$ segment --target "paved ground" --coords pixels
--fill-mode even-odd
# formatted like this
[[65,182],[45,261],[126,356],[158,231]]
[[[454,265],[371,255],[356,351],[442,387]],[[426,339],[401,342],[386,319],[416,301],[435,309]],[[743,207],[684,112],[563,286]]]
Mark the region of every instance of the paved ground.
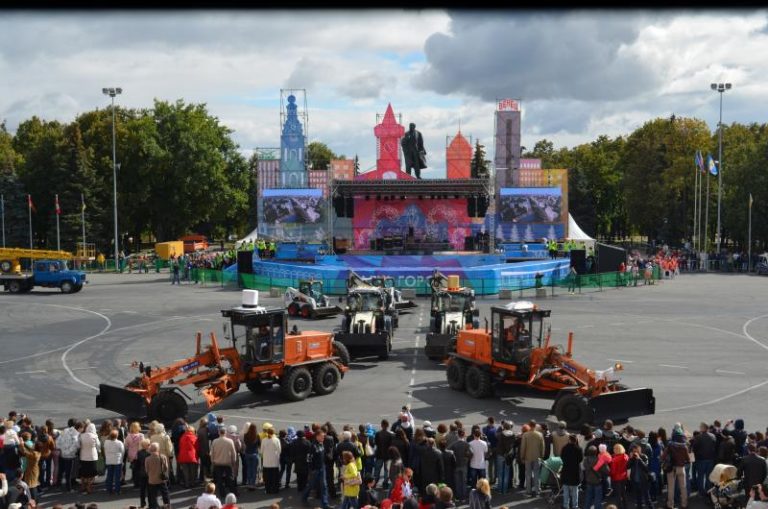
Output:
[[[634,419],[631,423],[643,429],[683,422],[691,428],[703,420],[743,417],[751,430],[766,427],[764,405],[768,390],[768,314],[765,297],[768,279],[752,275],[687,275],[651,287],[623,288],[541,300],[540,305],[551,308],[552,339],[565,344],[568,331],[575,332],[575,357],[598,370],[620,361],[626,365],[621,379],[630,387],[651,386],[657,398],[657,415]],[[26,295],[0,294],[0,377],[6,390],[0,393],[0,413],[12,409],[31,414],[36,421],[52,416],[58,425],[71,416],[98,418],[115,416],[109,412],[94,408],[96,388],[101,381],[121,385],[136,375],[129,366],[133,359],[160,365],[191,355],[196,331],[222,333],[220,310],[239,303],[240,293],[215,287],[171,286],[164,274],[93,274],[89,285],[80,293],[68,296],[46,289]],[[355,362],[336,393],[296,403],[282,401],[277,392],[257,396],[245,390],[225,401],[217,411],[239,427],[246,421],[269,421],[281,427],[328,420],[337,423],[377,422],[383,417],[394,418],[404,402],[411,402],[416,420],[480,422],[490,415],[509,418],[519,423],[531,418],[545,419],[551,402],[531,394],[508,394],[500,398],[476,400],[447,388],[443,367],[429,361],[421,355],[428,318],[428,301],[420,299],[418,308],[401,318],[392,359],[385,362]],[[300,329],[332,330],[340,320],[333,318],[314,322],[296,321]],[[186,506],[194,494],[177,493],[173,504]],[[191,410],[195,417],[205,412],[198,396],[187,391],[197,401]],[[257,508],[266,503],[265,498],[246,493],[244,502],[258,501]],[[481,299],[481,316],[499,299]],[[511,497],[512,505],[538,506],[542,504]],[[261,298],[265,305],[280,303],[278,299]],[[286,499],[283,506],[297,507],[296,500]],[[108,507],[129,505],[112,499]]]

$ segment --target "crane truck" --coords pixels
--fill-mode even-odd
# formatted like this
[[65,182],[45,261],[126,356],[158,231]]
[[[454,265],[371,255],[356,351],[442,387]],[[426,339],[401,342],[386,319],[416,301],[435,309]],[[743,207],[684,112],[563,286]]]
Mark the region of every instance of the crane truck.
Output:
[[[7,292],[14,293],[25,293],[30,291],[36,286],[60,289],[62,293],[75,293],[80,291],[87,282],[85,272],[69,269],[66,262],[73,259],[72,254],[64,251],[12,248],[0,248],[0,283]],[[22,270],[22,261],[28,262],[29,270]]]

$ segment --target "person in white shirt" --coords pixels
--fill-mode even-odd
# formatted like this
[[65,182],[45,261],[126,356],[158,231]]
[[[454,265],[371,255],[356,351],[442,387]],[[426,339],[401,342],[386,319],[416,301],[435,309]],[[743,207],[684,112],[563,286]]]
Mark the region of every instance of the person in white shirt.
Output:
[[486,456],[489,450],[487,442],[481,438],[481,430],[476,428],[473,432],[473,438],[469,443],[469,448],[472,453],[469,466],[470,480],[470,485],[475,486],[479,478],[487,478],[486,469]]
[[215,494],[216,490],[216,485],[213,483],[208,483],[203,494],[197,498],[195,506],[196,509],[209,509],[212,507],[219,509],[222,507],[221,501],[217,498]]
[[113,429],[108,438],[104,443],[103,447],[105,464],[107,477],[106,478],[106,484],[107,490],[110,495],[114,493],[119,495],[121,483],[123,459],[125,452],[125,446],[118,438],[119,433],[117,429]]

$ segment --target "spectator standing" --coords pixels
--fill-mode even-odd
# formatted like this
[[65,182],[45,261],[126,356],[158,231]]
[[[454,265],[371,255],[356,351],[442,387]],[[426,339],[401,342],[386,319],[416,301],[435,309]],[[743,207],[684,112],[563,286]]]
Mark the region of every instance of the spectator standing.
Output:
[[285,431],[281,430],[279,436],[281,449],[280,454],[280,471],[278,477],[278,486],[282,481],[283,476],[285,476],[285,488],[288,489],[293,465],[293,462],[290,456],[290,444],[298,438],[294,427],[289,426]]
[[342,509],[356,509],[360,488],[362,482],[359,471],[356,464],[355,458],[350,451],[342,451],[342,466],[340,475],[342,486]]
[[297,492],[302,493],[306,487],[309,468],[307,460],[312,451],[312,445],[305,435],[304,430],[298,430],[296,439],[289,444],[289,449],[288,453],[296,474]]
[[545,443],[544,438],[539,429],[540,426],[530,423],[531,429],[523,434],[521,439],[520,456],[525,465],[525,485],[526,495],[531,496],[538,496],[540,491],[539,477],[540,465],[539,460],[544,457],[545,449]]
[[557,430],[553,433],[551,437],[552,441],[552,451],[555,456],[561,456],[562,449],[569,441],[570,436],[566,429],[567,426],[565,421],[559,421],[557,425]]
[[134,421],[129,425],[129,431],[125,439],[125,447],[127,460],[130,464],[132,476],[132,481],[134,488],[139,488],[140,480],[137,476],[137,471],[142,469],[137,460],[138,453],[141,448],[141,443],[145,436],[141,432],[140,422]]
[[380,472],[384,471],[383,478],[384,480],[383,485],[384,489],[389,487],[388,468],[388,451],[392,443],[395,434],[389,430],[389,423],[385,418],[381,422],[381,429],[375,433],[374,439],[375,449],[375,456],[374,477],[376,485],[382,477]]
[[700,423],[699,434],[692,439],[691,443],[691,447],[694,457],[693,469],[697,483],[696,487],[699,494],[703,496],[707,491],[710,485],[708,478],[714,466],[717,452],[717,442],[715,436],[709,430],[709,426],[705,423]]
[[279,476],[281,445],[280,441],[274,434],[274,429],[270,428],[266,430],[267,436],[261,442],[261,453],[265,490],[267,494],[275,494],[279,493],[279,485],[280,481]]
[[593,444],[587,447],[583,463],[584,479],[586,487],[585,494],[585,504],[584,509],[602,509],[602,502],[603,498],[602,487],[602,479],[609,474],[609,466],[606,462],[596,472],[595,467],[598,461],[597,453],[597,449]]
[[469,445],[465,439],[465,432],[463,428],[458,428],[457,433],[458,439],[448,448],[454,453],[456,460],[456,466],[454,472],[454,482],[456,490],[456,497],[458,501],[464,501],[467,497],[467,479],[469,463],[469,459],[471,455]]
[[314,440],[311,445],[311,450],[307,461],[309,468],[309,481],[302,495],[302,501],[305,505],[308,504],[308,498],[312,489],[316,489],[320,497],[323,509],[329,509],[328,490],[326,480],[326,458],[324,442],[326,437],[323,430],[318,430],[314,435]]
[[205,487],[204,491],[197,499],[195,505],[195,509],[208,509],[215,508],[220,509],[222,506],[221,502],[215,494],[216,492],[216,485],[213,483],[208,483]]
[[649,480],[651,473],[649,467],[648,457],[642,451],[640,444],[632,444],[631,451],[629,459],[628,466],[631,472],[631,478],[630,478],[632,489],[635,494],[635,507],[639,509],[645,506],[650,509],[653,508],[649,490],[650,485]]
[[753,443],[748,443],[747,448],[748,454],[742,459],[738,466],[737,478],[744,478],[743,486],[746,496],[748,497],[752,488],[757,485],[764,483],[768,474],[768,465],[765,459],[757,454],[757,446]]
[[488,443],[482,439],[480,429],[473,430],[473,440],[469,444],[471,454],[470,465],[470,485],[476,486],[478,479],[487,479],[486,463],[490,450]]
[[618,509],[627,509],[627,487],[628,473],[627,471],[629,459],[622,444],[616,442],[613,446],[613,454],[610,465],[610,471],[611,485],[613,492],[618,498]]
[[149,503],[149,509],[157,509],[157,495],[161,495],[165,509],[170,509],[170,501],[168,487],[167,483],[169,478],[170,465],[167,456],[160,454],[160,447],[157,442],[150,443],[148,451],[149,453],[145,460],[145,471],[147,476],[147,480]]
[[59,467],[56,473],[58,484],[64,483],[62,489],[66,492],[72,491],[73,483],[73,479],[72,475],[73,471],[74,463],[79,454],[79,432],[77,428],[78,425],[83,426],[75,420],[71,418],[68,422],[68,427],[63,430],[57,441],[57,445],[60,450]]
[[[30,438],[28,441],[20,440],[18,447],[20,455],[24,458],[26,463],[22,475],[22,479],[29,489],[32,498],[35,502],[39,502],[39,489],[40,465],[42,444],[40,442],[34,443]],[[21,437],[29,436],[27,432],[24,432]]]
[[484,478],[478,479],[475,487],[471,492],[469,498],[469,509],[491,509],[491,501],[490,484],[488,480]]
[[578,488],[581,481],[581,467],[584,456],[581,448],[575,435],[569,435],[567,443],[562,447],[560,456],[562,461],[562,467],[560,479],[563,487],[563,509],[578,509],[578,496],[579,492]]
[[447,449],[445,439],[442,439],[438,444],[442,457],[443,468],[445,483],[453,490],[455,487],[455,480],[456,458],[454,452],[451,450]]
[[119,431],[113,428],[103,446],[106,471],[107,475],[106,480],[106,485],[107,491],[110,495],[115,494],[119,495],[121,484],[123,459],[125,452],[125,445],[118,439]]
[[80,465],[79,472],[82,484],[82,491],[85,493],[93,493],[93,483],[97,473],[96,466],[99,454],[100,443],[96,431],[94,423],[88,423],[85,427],[85,431],[79,435],[79,439],[80,451],[79,455]]
[[181,472],[181,480],[184,484],[184,487],[189,489],[193,487],[197,480],[197,471],[199,460],[197,453],[198,445],[197,446],[198,437],[193,426],[185,424],[186,429],[179,439],[179,445],[177,459]]
[[212,478],[210,452],[210,445],[208,423],[206,419],[200,419],[197,431],[197,453],[200,463],[199,477],[198,482],[204,482],[206,477]]
[[687,481],[685,473],[685,466],[689,460],[689,449],[685,441],[685,437],[681,430],[676,428],[672,434],[672,439],[667,445],[662,454],[662,463],[670,466],[664,468],[667,477],[667,507],[674,507],[675,491],[675,486],[678,486],[681,505],[683,509],[688,505]]
[[434,438],[427,438],[426,443],[426,449],[422,452],[421,465],[421,484],[425,487],[430,484],[437,484],[441,482],[445,479],[442,453],[437,449]]
[[225,497],[227,493],[236,491],[233,475],[234,468],[237,460],[237,455],[234,443],[230,438],[226,437],[226,427],[223,425],[219,425],[219,437],[213,441],[210,447],[210,452],[214,481],[217,487],[218,493],[220,499]]
[[247,478],[244,484],[251,490],[255,489],[259,464],[259,451],[261,446],[261,442],[256,424],[251,423],[243,438],[245,455],[245,462]]
[[512,476],[514,460],[514,446],[515,438],[511,423],[507,421],[502,421],[501,430],[497,434],[496,469],[496,477],[497,481],[495,489],[504,495],[509,487]]
[[481,430],[483,436],[484,436],[489,448],[487,472],[488,473],[487,478],[491,484],[495,484],[497,475],[496,466],[496,459],[498,443],[498,438],[497,433],[501,431],[501,426],[497,429],[494,418],[491,415],[487,420],[487,424]]

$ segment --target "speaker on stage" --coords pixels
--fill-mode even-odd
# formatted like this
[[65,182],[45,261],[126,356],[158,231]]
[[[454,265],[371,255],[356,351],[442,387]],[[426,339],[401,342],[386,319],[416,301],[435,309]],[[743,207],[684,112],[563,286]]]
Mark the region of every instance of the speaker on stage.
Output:
[[480,196],[477,202],[476,217],[485,217],[489,206],[489,200],[488,196]]
[[253,274],[253,251],[237,251],[237,263],[238,265],[237,270],[239,274]]
[[350,196],[345,198],[344,197],[345,211],[345,217],[352,218],[354,217],[354,198]]
[[477,197],[473,196],[467,197],[467,213],[468,217],[477,217]]
[[586,251],[582,249],[578,250],[573,250],[573,248],[570,252],[570,261],[571,265],[575,265],[576,270],[578,274],[586,274]]
[[340,196],[336,196],[338,197],[333,197],[333,205],[335,213],[337,217],[347,217],[345,209],[345,198]]

